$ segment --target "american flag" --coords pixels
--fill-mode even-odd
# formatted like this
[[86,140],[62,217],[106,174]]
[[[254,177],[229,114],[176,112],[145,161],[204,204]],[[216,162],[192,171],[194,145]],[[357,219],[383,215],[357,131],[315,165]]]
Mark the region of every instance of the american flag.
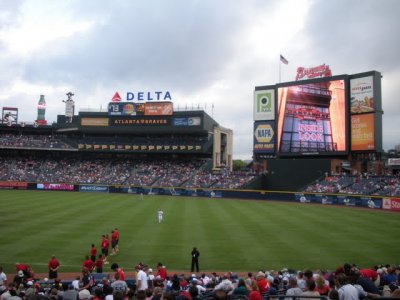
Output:
[[289,63],[287,59],[281,55],[280,56],[280,61],[283,63],[287,65]]

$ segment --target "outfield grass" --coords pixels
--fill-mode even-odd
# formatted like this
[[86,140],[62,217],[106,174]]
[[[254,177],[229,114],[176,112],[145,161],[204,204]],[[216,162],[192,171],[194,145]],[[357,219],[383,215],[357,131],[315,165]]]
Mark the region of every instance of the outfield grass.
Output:
[[[37,272],[46,272],[48,260],[52,254],[56,254],[62,265],[62,272],[80,272],[80,265],[94,242],[99,250],[101,234],[109,233],[117,226],[120,232],[120,254],[111,258],[111,262],[116,262],[128,270],[141,261],[153,267],[159,260],[171,270],[190,270],[190,253],[193,246],[197,246],[201,253],[200,260],[201,271],[255,271],[261,269],[279,269],[286,267],[295,269],[316,268],[334,269],[345,262],[350,262],[367,267],[382,263],[400,264],[400,245],[399,241],[400,215],[381,211],[294,203],[162,196],[144,196],[144,201],[137,195],[65,192],[17,191],[0,191],[1,218],[0,223],[0,263],[8,273],[15,273],[15,262],[28,263]],[[158,225],[156,215],[159,208],[164,210],[164,222]]]

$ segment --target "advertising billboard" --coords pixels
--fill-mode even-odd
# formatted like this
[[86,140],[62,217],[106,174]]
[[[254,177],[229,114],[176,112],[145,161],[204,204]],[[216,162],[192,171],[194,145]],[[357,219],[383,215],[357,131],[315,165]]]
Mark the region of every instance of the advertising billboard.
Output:
[[158,102],[154,103],[148,102],[144,104],[144,115],[151,116],[168,115],[172,115],[173,113],[173,103],[171,102]]
[[109,119],[107,118],[91,118],[85,117],[81,119],[81,126],[108,126],[109,124]]
[[266,89],[262,90],[258,90],[254,91],[254,119],[255,121],[260,120],[274,120],[275,118],[275,90],[273,89]]
[[113,116],[125,116],[136,115],[137,110],[136,109],[136,104],[131,102],[110,102],[108,105],[108,115]]
[[55,184],[51,183],[37,183],[37,189],[42,190],[49,190],[72,191],[74,190],[74,185],[70,184],[59,183]]
[[18,108],[10,107],[3,107],[2,112],[2,123],[5,124],[12,125],[17,124],[18,120]]
[[352,115],[351,118],[351,151],[375,150],[375,142],[374,135],[375,137],[374,131],[375,133],[374,124],[374,113],[366,114]]
[[382,208],[385,210],[389,210],[396,211],[400,212],[400,198],[383,198],[382,201]]
[[356,78],[350,79],[350,100],[351,110],[350,108],[352,114],[367,113],[373,112],[375,110],[374,99],[373,76],[365,76],[367,77]]
[[277,151],[279,155],[331,155],[346,154],[348,151],[348,123],[347,86],[346,76],[338,76],[308,81],[307,83],[297,82],[283,84],[278,86],[277,93],[278,97],[277,102]]
[[180,117],[178,118],[174,118],[173,121],[173,125],[176,126],[200,126],[201,124],[201,118],[199,117]]
[[275,121],[259,121],[254,123],[254,149],[253,147],[254,153],[269,153],[267,154],[275,153]]

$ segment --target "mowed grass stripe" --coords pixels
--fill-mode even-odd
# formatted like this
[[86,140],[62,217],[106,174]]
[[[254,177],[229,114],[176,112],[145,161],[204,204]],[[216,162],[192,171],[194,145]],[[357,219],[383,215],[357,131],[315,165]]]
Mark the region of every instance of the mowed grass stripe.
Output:
[[[0,203],[4,217],[0,221],[2,232],[0,239],[0,264],[13,273],[16,260],[32,264],[36,271],[46,271],[46,265],[50,255],[56,254],[63,265],[62,271],[79,271],[79,267],[93,242],[99,248],[100,234],[111,233],[111,229],[118,227],[121,233],[121,252],[116,256],[110,258],[111,262],[117,262],[128,270],[141,260],[153,267],[160,260],[171,269],[189,270],[191,247],[196,246],[201,250],[200,265],[202,270],[212,270],[252,271],[266,268],[278,269],[284,267],[302,269],[306,267],[315,268],[335,268],[344,262],[352,262],[368,266],[379,263],[399,263],[398,229],[400,224],[399,215],[379,211],[363,210],[341,207],[308,205],[292,203],[222,199],[212,199],[189,197],[155,196],[145,195],[142,201],[140,195],[26,191],[0,191]],[[165,221],[158,225],[156,212],[160,207],[165,211]]]

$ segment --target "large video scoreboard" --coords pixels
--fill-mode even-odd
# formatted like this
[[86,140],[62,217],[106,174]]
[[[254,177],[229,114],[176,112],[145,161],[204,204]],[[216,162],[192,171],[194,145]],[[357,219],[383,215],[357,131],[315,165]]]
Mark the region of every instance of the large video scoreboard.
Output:
[[381,73],[374,71],[352,75],[344,75],[283,83],[274,85],[255,87],[254,96],[254,146],[253,151],[255,155],[262,155],[266,157],[314,156],[329,156],[346,155],[355,151],[382,152],[382,118],[381,95]]

